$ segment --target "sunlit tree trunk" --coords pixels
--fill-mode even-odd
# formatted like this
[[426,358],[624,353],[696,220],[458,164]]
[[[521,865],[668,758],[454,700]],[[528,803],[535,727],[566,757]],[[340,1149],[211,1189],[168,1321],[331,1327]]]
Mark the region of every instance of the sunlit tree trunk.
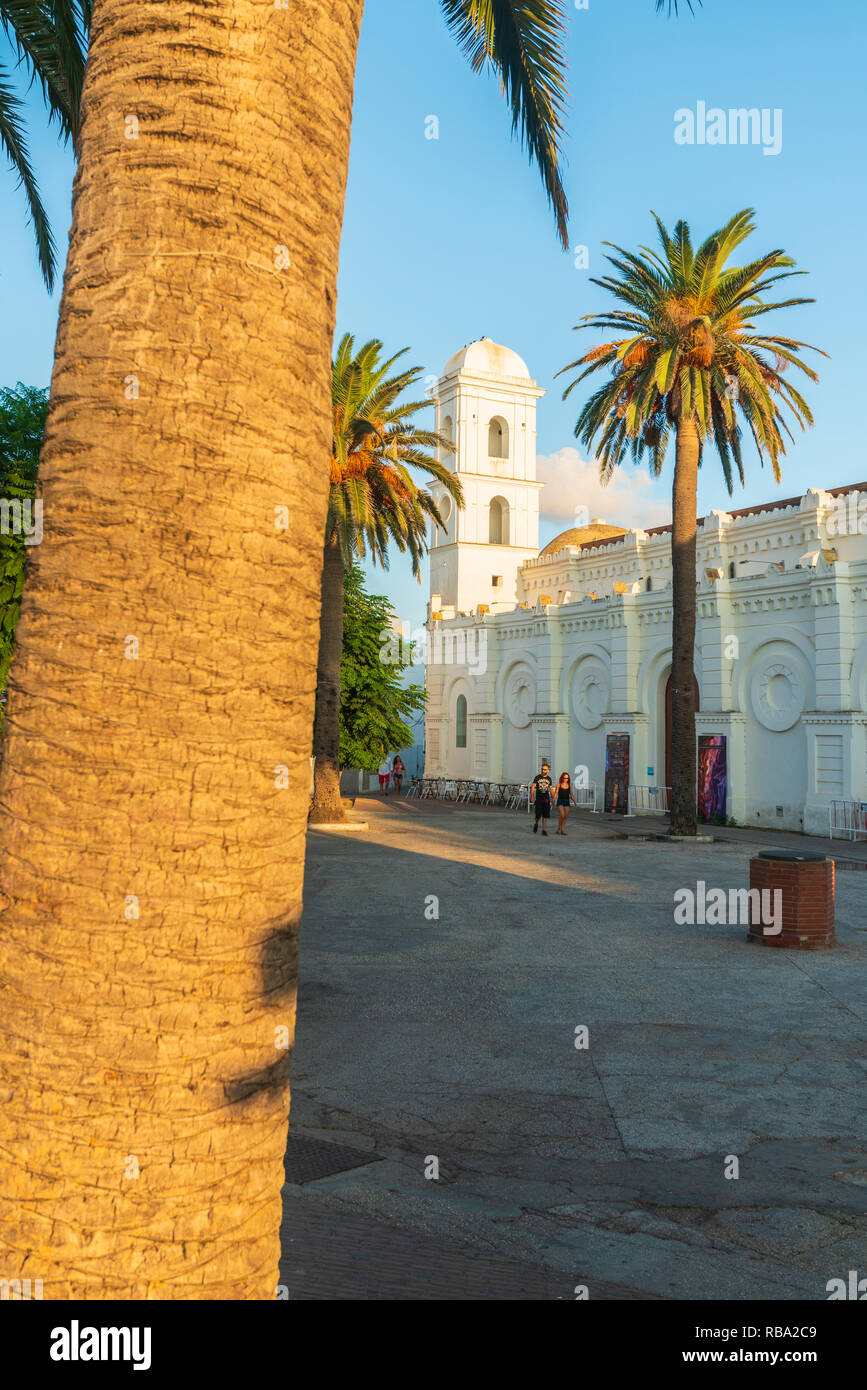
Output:
[[678,424],[672,499],[673,642],[671,684],[671,757],[672,779],[671,834],[692,835],[696,834],[696,757],[694,663],[696,612],[696,526],[699,438],[695,422],[690,419]]
[[340,675],[343,643],[344,611],[344,564],[342,547],[337,540],[330,540],[324,545],[322,604],[317,681],[316,713],[314,734],[315,788],[309,819],[316,824],[345,820],[340,791],[339,740]]
[[330,359],[356,48],[363,0],[293,0],[285,7],[262,0],[96,0],[72,225],[41,474],[45,538],[33,551],[13,664],[0,779],[0,1275],[43,1278],[45,1298],[272,1298],[275,1291],[309,769],[330,443]]

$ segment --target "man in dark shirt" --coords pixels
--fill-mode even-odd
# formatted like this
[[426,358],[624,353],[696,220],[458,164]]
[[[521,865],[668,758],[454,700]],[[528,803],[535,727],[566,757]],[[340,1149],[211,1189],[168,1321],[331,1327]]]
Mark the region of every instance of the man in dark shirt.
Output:
[[541,820],[542,826],[542,834],[547,836],[546,824],[551,812],[551,800],[553,789],[553,785],[550,773],[550,766],[547,762],[543,762],[541,770],[534,780],[530,790],[530,797],[534,805],[535,819],[532,833],[537,833]]

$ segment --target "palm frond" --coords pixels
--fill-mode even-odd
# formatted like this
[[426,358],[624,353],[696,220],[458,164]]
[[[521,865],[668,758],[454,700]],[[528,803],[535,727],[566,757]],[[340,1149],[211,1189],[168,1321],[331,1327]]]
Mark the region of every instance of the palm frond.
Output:
[[[64,139],[70,139],[77,151],[80,132],[80,106],[91,12],[91,0],[0,0],[0,25],[13,46],[31,82],[39,85],[51,121],[57,120]],[[56,247],[31,164],[23,121],[23,108],[6,78],[6,73],[0,70],[0,146],[5,152],[23,187],[36,240],[38,260],[47,289],[52,290],[56,271]]]
[[0,0],[0,22],[28,68],[32,79],[39,83],[51,119],[57,120],[64,135],[77,147],[80,131],[80,109],[91,7],[80,0]]
[[22,105],[6,79],[4,71],[0,67],[0,146],[19,178],[19,184],[23,188],[30,220],[33,226],[40,269],[47,289],[52,291],[56,269],[56,246],[31,162],[24,126]]
[[649,455],[652,472],[659,474],[671,433],[689,419],[697,430],[701,455],[711,442],[718,453],[729,491],[736,475],[743,482],[740,419],[753,438],[761,460],[769,459],[778,479],[787,439],[793,439],[790,423],[803,429],[814,422],[807,400],[783,375],[791,365],[815,382],[818,374],[801,359],[803,350],[818,351],[799,339],[757,333],[750,319],[769,312],[813,302],[807,298],[769,300],[762,298],[782,280],[801,272],[779,248],[740,266],[728,266],[729,257],[754,230],[752,209],[742,209],[694,249],[689,225],[681,218],[672,231],[653,213],[662,254],[643,246],[636,254],[608,242],[613,253],[607,257],[614,273],[591,281],[626,307],[583,316],[577,330],[595,329],[618,335],[593,347],[561,372],[579,372],[563,391],[564,399],[593,372],[607,371],[610,379],[589,398],[579,415],[574,433],[586,447],[595,447],[604,481],[630,452],[636,462]]
[[566,92],[564,47],[566,27],[564,0],[440,0],[445,18],[476,72],[491,64],[501,76],[504,97],[511,107],[513,132],[519,133],[523,145],[540,170],[562,244],[568,247],[568,207],[560,170],[560,145]]
[[415,425],[413,417],[431,405],[429,399],[417,400],[410,394],[421,376],[421,367],[394,368],[407,349],[384,359],[382,341],[372,338],[356,349],[354,336],[346,333],[337,344],[332,365],[332,433],[331,488],[326,534],[338,537],[348,564],[354,556],[370,556],[373,561],[387,567],[389,543],[411,556],[413,572],[418,577],[420,559],[427,551],[429,523],[444,529],[445,524],[433,497],[417,483],[412,470],[423,472],[442,487],[459,507],[464,504],[460,479],[436,455],[454,453],[455,445],[434,431]]

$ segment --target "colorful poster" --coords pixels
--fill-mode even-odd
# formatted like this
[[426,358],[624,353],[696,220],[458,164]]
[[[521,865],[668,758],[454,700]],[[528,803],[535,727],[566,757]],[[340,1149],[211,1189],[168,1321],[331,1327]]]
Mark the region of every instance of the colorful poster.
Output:
[[608,734],[606,741],[605,790],[604,808],[606,812],[626,814],[628,810],[629,767],[629,752],[630,736],[626,734]]
[[726,735],[703,734],[698,737],[698,795],[697,799],[699,819],[708,822],[715,818],[726,818],[727,778]]

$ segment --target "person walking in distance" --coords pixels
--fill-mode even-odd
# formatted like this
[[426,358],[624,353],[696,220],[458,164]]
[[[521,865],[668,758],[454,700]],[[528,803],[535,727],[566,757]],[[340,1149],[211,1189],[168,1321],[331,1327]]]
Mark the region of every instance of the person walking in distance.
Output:
[[564,771],[560,776],[556,790],[556,803],[559,822],[556,834],[565,836],[565,826],[571,805],[573,801],[577,802],[572,787],[570,774]]
[[533,829],[533,834],[537,833],[540,821],[542,825],[542,835],[547,836],[547,821],[551,813],[551,798],[553,787],[550,771],[550,766],[547,762],[543,762],[541,770],[532,783],[530,793],[534,806],[535,817]]
[[388,795],[388,790],[391,773],[391,765],[386,753],[378,769],[379,785],[380,794]]
[[406,769],[399,754],[397,754],[394,759],[392,770],[392,776],[394,787],[395,795],[399,796],[401,792],[402,782],[406,774]]

